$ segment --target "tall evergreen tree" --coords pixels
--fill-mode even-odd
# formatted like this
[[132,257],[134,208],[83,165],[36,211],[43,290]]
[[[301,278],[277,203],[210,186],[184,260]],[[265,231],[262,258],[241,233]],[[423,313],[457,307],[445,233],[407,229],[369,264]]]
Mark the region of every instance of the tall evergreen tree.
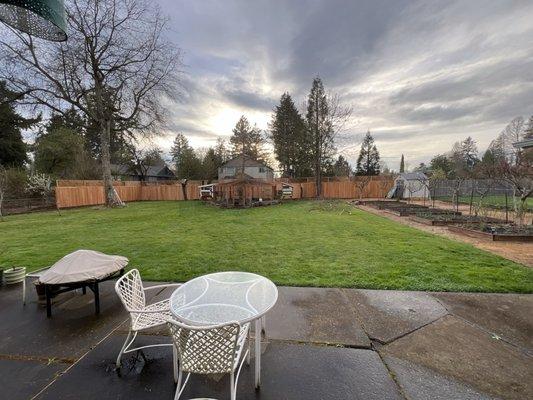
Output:
[[203,179],[202,166],[202,161],[198,156],[193,148],[189,144],[187,138],[182,134],[178,132],[171,149],[171,154],[172,158],[175,163],[176,173],[177,178],[182,179]]
[[320,78],[316,77],[313,81],[312,87],[308,97],[307,104],[306,123],[310,146],[310,153],[317,191],[317,197],[321,197],[322,187],[322,175],[327,164],[331,162],[335,150],[334,141],[334,129],[329,101],[325,92],[323,84]]
[[453,167],[454,169],[453,163],[450,159],[446,154],[440,154],[433,157],[430,162],[430,168],[432,172],[438,171],[442,171],[445,175],[446,178],[453,178]]
[[346,159],[341,155],[339,155],[338,158],[333,165],[333,175],[336,176],[349,176],[352,172],[350,165]]
[[379,153],[375,144],[374,140],[369,131],[368,131],[363,140],[357,162],[356,175],[379,175],[380,171],[380,158]]
[[219,167],[223,164],[229,159],[230,155],[225,139],[221,138],[217,138],[217,140],[214,148],[215,156],[216,156],[217,166]]
[[274,145],[274,153],[284,176],[300,177],[309,172],[309,161],[308,157],[309,151],[309,143],[305,128],[305,122],[296,107],[289,93],[285,93],[281,96],[280,103],[275,109],[271,121],[269,125],[270,135]]
[[170,152],[171,157],[175,164],[177,170],[177,166],[180,161],[180,159],[183,154],[184,150],[189,146],[187,138],[181,133],[178,133],[175,138],[172,146]]
[[400,165],[400,169],[399,171],[400,173],[404,173],[405,171],[405,165],[404,156],[402,153],[401,158]]
[[36,171],[50,175],[57,178],[80,179],[97,179],[100,172],[96,161],[90,154],[85,145],[85,121],[75,109],[70,109],[61,114],[52,114],[44,129],[40,131],[36,138],[35,143],[31,146],[34,153],[34,167]]
[[454,166],[454,171],[457,176],[466,176],[472,171],[479,160],[478,156],[478,152],[476,143],[471,137],[467,137],[466,139],[460,142],[456,142],[453,147],[450,158]]
[[218,175],[218,168],[221,166],[222,162],[218,157],[215,149],[211,147],[205,153],[202,159],[202,179],[211,180],[217,179]]
[[40,118],[25,118],[15,111],[15,101],[23,98],[20,94],[8,89],[4,81],[0,81],[0,164],[9,167],[22,167],[27,160],[27,148],[22,137],[22,130],[30,128],[40,121]]
[[261,132],[257,127],[250,124],[247,118],[243,114],[233,130],[233,134],[230,139],[231,149],[233,157],[238,157],[249,158],[257,160],[264,160],[266,154],[263,148],[266,139],[262,136]]

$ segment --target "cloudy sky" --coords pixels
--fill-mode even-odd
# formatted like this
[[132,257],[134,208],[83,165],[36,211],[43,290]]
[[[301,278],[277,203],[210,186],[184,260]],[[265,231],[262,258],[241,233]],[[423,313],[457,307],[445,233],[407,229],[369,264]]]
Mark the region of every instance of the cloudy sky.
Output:
[[183,132],[195,147],[212,145],[218,136],[228,137],[239,116],[244,114],[261,128],[266,129],[273,109],[283,91],[289,91],[298,105],[303,104],[314,77],[319,74],[327,89],[340,95],[344,103],[353,107],[353,115],[338,146],[339,152],[355,163],[361,135],[370,129],[385,162],[392,168],[398,169],[400,155],[404,153],[409,166],[428,160],[435,154],[449,150],[454,142],[472,136],[482,151],[512,118],[519,115],[526,117],[533,113],[533,1],[491,1],[485,0],[445,1],[402,1],[308,0],[222,1],[158,0],[169,15],[172,39],[184,52],[183,99],[172,106],[172,122],[168,135],[160,139],[159,145],[168,149],[176,132]]

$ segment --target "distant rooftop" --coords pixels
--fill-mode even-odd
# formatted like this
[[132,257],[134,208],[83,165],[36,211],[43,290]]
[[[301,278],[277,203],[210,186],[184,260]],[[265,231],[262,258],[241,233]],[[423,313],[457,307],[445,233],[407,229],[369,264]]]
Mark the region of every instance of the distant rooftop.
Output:
[[[244,166],[247,167],[256,166],[263,167],[271,169],[271,168],[264,163],[260,161],[250,158],[245,158],[244,161]],[[229,160],[222,166],[227,167],[242,167],[243,163],[243,157],[239,156]]]
[[532,148],[533,146],[533,138],[529,138],[522,141],[517,142],[513,143],[513,146],[516,148]]

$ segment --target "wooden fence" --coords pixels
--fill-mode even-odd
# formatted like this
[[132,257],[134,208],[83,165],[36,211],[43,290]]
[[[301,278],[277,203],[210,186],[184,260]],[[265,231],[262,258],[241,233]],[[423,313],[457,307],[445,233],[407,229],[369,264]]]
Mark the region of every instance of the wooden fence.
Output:
[[[183,191],[185,189],[188,200],[199,199],[199,194],[198,186],[203,183],[200,181],[188,181],[184,189],[180,183],[167,184],[167,182],[158,184],[153,182],[143,183],[134,181],[114,182],[115,188],[120,198],[125,202],[138,201],[162,201],[166,200],[177,201],[185,199]],[[346,179],[335,181],[322,182],[322,197],[329,199],[374,198],[384,198],[393,184],[393,180],[387,177],[371,177],[366,185],[357,184],[360,180],[365,178],[357,177],[351,180]],[[85,181],[63,180],[56,183],[56,202],[58,208],[64,208],[97,205],[105,204],[104,188],[101,181]],[[294,199],[316,198],[316,183],[307,181],[292,182]],[[276,182],[277,189],[281,189],[282,183],[288,181],[279,179]],[[361,196],[361,192],[360,187],[364,188]]]

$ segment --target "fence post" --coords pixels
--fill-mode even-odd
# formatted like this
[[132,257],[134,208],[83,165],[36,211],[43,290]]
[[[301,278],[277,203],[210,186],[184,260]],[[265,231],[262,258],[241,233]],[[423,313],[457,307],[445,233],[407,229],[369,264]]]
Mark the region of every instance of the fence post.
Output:
[[505,222],[508,223],[508,195],[506,190],[505,193]]
[[472,215],[472,211],[473,199],[474,189],[472,184],[471,193],[470,200],[469,211],[469,215]]

